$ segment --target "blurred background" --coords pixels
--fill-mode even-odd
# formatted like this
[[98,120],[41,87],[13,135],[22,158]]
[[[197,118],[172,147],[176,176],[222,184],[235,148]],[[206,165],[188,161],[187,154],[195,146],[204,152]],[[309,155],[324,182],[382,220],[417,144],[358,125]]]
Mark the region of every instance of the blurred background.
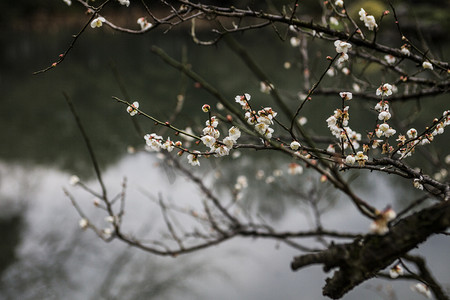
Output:
[[[200,108],[207,102],[215,109],[215,99],[164,63],[149,50],[152,45],[156,45],[178,60],[187,59],[193,68],[232,101],[235,95],[249,92],[256,104],[271,105],[271,97],[259,91],[259,82],[225,43],[212,47],[204,47],[194,44],[189,36],[189,27],[182,26],[167,33],[162,30],[136,36],[116,32],[105,26],[95,30],[88,28],[63,63],[50,71],[39,75],[31,75],[57,60],[89,17],[78,3],[68,6],[62,1],[0,1],[0,9],[4,12],[0,21],[0,88],[1,92],[0,130],[0,299],[217,299],[322,299],[321,290],[326,276],[318,266],[294,273],[289,268],[290,261],[298,252],[274,241],[237,239],[200,252],[175,258],[157,257],[116,242],[104,243],[90,231],[84,232],[78,226],[79,217],[62,190],[68,188],[99,227],[106,226],[105,215],[92,205],[92,196],[69,184],[70,175],[76,174],[90,187],[99,190],[82,137],[63,97],[64,92],[71,98],[91,139],[111,194],[119,192],[123,178],[128,177],[127,208],[124,223],[129,230],[144,235],[157,235],[162,222],[159,210],[149,198],[160,193],[171,201],[188,206],[201,199],[201,193],[180,175],[168,169],[155,154],[143,151],[143,138],[137,134],[124,106],[114,101],[111,96],[139,101],[143,110],[164,121],[174,112],[179,94],[184,94],[185,104],[176,122],[180,128],[190,126],[199,132],[205,120]],[[281,228],[309,229],[313,223],[308,206],[291,194],[281,199],[274,196],[288,187],[308,186],[322,188],[318,178],[307,172],[297,179],[287,174],[288,159],[281,156],[241,151],[241,156],[223,158],[219,162],[203,161],[200,171],[216,184],[218,193],[225,195],[240,174],[249,178],[248,191],[241,204]],[[235,37],[270,76],[274,84],[294,108],[299,102],[298,94],[303,86],[299,51],[268,29],[261,32],[249,32]],[[404,32],[441,59],[448,61],[449,1],[394,1]],[[363,174],[354,180],[357,191],[376,207],[383,208],[389,204],[397,208],[420,196],[420,191],[411,190],[411,182],[373,174]],[[369,224],[337,193],[327,189],[322,195],[324,226],[330,229],[367,232]],[[346,295],[343,299],[422,299],[408,289],[411,282],[373,279]],[[414,252],[426,256],[433,274],[448,289],[450,285],[448,258],[449,241],[436,235]],[[394,104],[399,120],[414,111],[416,126],[422,126],[448,109],[448,100],[441,96],[415,103]],[[316,97],[321,106],[308,106],[304,111],[308,128],[315,134],[329,134],[325,120],[337,106],[334,98]],[[103,14],[122,25],[137,29],[136,19],[144,15],[144,10],[132,0],[129,9],[114,3]],[[312,77],[320,75],[323,57],[334,51],[332,46],[319,41],[309,44]],[[361,6],[376,16],[389,7],[382,1],[345,1],[349,11],[356,14]],[[320,21],[321,5],[301,3],[301,15]],[[393,19],[388,17],[385,39],[397,46],[402,45],[393,29]],[[366,114],[351,116],[352,128],[364,133],[370,126],[364,123]],[[447,154],[450,145],[446,134],[437,141],[433,150]],[[326,77],[324,85],[350,87],[344,77]],[[259,1],[222,1],[238,6],[262,6]],[[157,129],[152,123],[139,119],[140,126],[149,134]],[[354,102],[353,111],[366,110],[375,104]],[[291,1],[267,1],[274,11]],[[380,70],[375,68],[369,76],[377,77]],[[305,244],[315,245],[314,239]],[[292,67],[284,68],[287,61]]]

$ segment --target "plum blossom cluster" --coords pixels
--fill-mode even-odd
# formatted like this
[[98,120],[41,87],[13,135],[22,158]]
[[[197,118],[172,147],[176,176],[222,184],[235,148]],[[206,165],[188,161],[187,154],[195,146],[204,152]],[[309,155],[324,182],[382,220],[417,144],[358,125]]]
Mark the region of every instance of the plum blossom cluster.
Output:
[[[387,122],[391,117],[391,113],[389,111],[389,105],[388,101],[381,101],[376,104],[375,109],[378,113],[378,120],[382,121],[383,123],[377,125],[377,129],[376,127],[375,132],[376,137],[380,139],[384,136],[384,137],[388,138],[392,136],[396,133],[396,130],[391,127]],[[381,140],[376,140],[372,145],[373,148],[375,148],[383,141]]]
[[[400,134],[397,140],[399,148],[398,152],[400,155],[400,159],[410,156],[414,153],[415,147],[419,145],[425,145],[431,143],[434,139],[435,136],[439,135],[444,133],[444,128],[450,124],[450,111],[443,111],[443,115],[441,119],[434,119],[434,129],[430,132],[426,132],[419,136],[417,131],[415,128],[411,128],[406,132],[406,136]],[[423,189],[419,183],[413,185],[417,188]]]
[[360,20],[364,22],[365,26],[371,31],[372,31],[379,26],[376,24],[375,17],[372,15],[368,15],[364,9],[362,7],[359,12],[360,18]]
[[[228,130],[228,135],[223,140],[219,142],[220,133],[217,127],[219,123],[215,116],[211,116],[209,120],[206,121],[206,127],[203,128],[203,136],[200,138],[204,145],[210,148],[209,152],[213,154],[218,157],[229,155],[230,151],[236,143],[241,134],[240,129],[234,126]],[[205,105],[202,109],[205,111]]]
[[336,48],[336,52],[341,54],[337,62],[338,65],[340,65],[344,62],[348,60],[349,57],[347,53],[348,53],[349,49],[351,49],[352,45],[350,43],[339,40],[335,40],[334,44]]
[[[361,134],[353,130],[348,126],[349,116],[348,109],[349,111],[349,106],[346,106],[342,109],[336,109],[333,115],[326,120],[328,128],[329,128],[333,136],[339,139],[340,143],[344,149],[347,149],[351,144],[354,149],[358,149],[360,146],[359,141],[361,141]],[[352,98],[352,94],[348,92],[344,92],[339,94],[343,100],[349,100]],[[327,148],[330,152],[334,153],[334,149],[331,145]]]
[[273,120],[277,114],[271,107],[266,107],[256,112],[256,111],[252,110],[248,101],[252,98],[247,92],[243,95],[239,95],[235,97],[235,101],[241,105],[242,109],[246,111],[244,116],[248,124],[253,125],[256,131],[260,134],[268,139],[272,138],[272,135],[274,131],[270,126],[273,125]]

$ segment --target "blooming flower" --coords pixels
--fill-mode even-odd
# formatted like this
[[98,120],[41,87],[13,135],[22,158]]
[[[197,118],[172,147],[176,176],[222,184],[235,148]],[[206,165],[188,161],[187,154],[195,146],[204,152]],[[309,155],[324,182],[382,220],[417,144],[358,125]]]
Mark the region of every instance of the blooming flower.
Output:
[[229,136],[225,138],[224,138],[222,142],[224,143],[227,148],[232,149],[234,144],[236,143],[236,141],[230,137]]
[[189,154],[187,157],[189,164],[191,164],[193,166],[200,166],[200,163],[198,159],[198,154]]
[[85,218],[83,218],[79,220],[79,224],[80,228],[84,230],[89,226],[89,221]]
[[417,136],[417,130],[413,128],[412,128],[407,131],[407,135],[409,139],[416,138]]
[[401,53],[407,56],[410,56],[410,50],[408,49],[408,45],[405,44],[401,46]]
[[240,132],[239,128],[238,128],[234,126],[230,128],[228,132],[229,132],[229,136],[231,140],[237,141],[237,139],[241,136],[241,132]]
[[121,5],[126,5],[128,7],[130,5],[130,1],[128,0],[118,0]]
[[333,16],[329,18],[330,25],[331,24],[336,26],[340,25],[339,24],[338,20],[334,17]]
[[428,69],[433,70],[433,66],[429,61],[425,61],[422,63],[422,67],[425,69]]
[[150,134],[147,134],[144,136],[147,146],[149,146],[151,150],[158,151],[159,151],[162,146],[162,142],[163,138],[160,136],[154,133]]
[[212,126],[208,126],[203,129],[203,133],[204,135],[208,135],[214,137],[216,139],[218,139],[220,135],[220,132]]
[[104,19],[106,18],[100,17],[93,19],[92,22],[90,24],[91,27],[94,28],[101,27],[103,23],[103,22],[107,21]]
[[136,100],[136,102],[133,102],[133,104],[127,107],[127,112],[131,115],[129,116],[133,116],[137,114],[138,112],[139,104]]
[[352,46],[351,44],[340,40],[336,40],[334,43],[334,44],[336,48],[336,52],[339,53],[347,53],[348,51]]
[[336,6],[343,7],[344,3],[343,4],[343,0],[336,0],[335,3]]
[[349,164],[353,164],[357,161],[356,160],[353,154],[352,155],[348,155],[345,160],[346,163]]
[[260,91],[263,93],[270,94],[270,92],[273,88],[274,90],[274,85],[270,83],[270,84],[267,83],[263,81],[261,81],[260,84]]
[[416,189],[423,190],[424,187],[423,186],[420,181],[420,179],[417,179],[417,178],[413,180],[413,185]]
[[391,114],[387,111],[381,111],[378,116],[378,119],[382,121],[386,121],[390,119],[391,118]]
[[423,295],[428,298],[431,299],[432,297],[430,290],[429,290],[428,286],[423,283],[418,283],[416,284],[411,286],[411,290],[412,290],[418,293]]
[[215,147],[214,153],[215,151],[215,156],[220,157],[224,156],[229,155],[230,150],[231,149],[224,145],[219,145],[216,149]]
[[326,150],[326,151],[331,153],[335,153],[335,148],[333,144],[329,144]]
[[288,167],[288,173],[291,175],[295,175],[304,173],[303,172],[303,167],[300,165],[296,163],[290,163]]
[[174,148],[174,144],[170,139],[169,137],[161,146],[161,148],[167,150],[169,152],[171,152]]
[[368,156],[363,153],[362,151],[358,151],[356,155],[355,161],[356,160],[360,166],[364,166],[366,161],[368,160]]
[[80,178],[78,176],[74,175],[71,176],[69,181],[70,185],[74,186],[78,184],[80,182]]
[[337,63],[339,67],[340,64],[341,66],[346,60],[347,62],[349,57],[347,53],[342,53],[338,59]]
[[235,97],[235,101],[241,105],[243,107],[241,108],[245,110],[249,109],[248,101],[252,98],[251,97],[248,93],[243,94],[245,95],[239,95]]
[[345,100],[351,100],[352,98],[352,93],[350,92],[340,92],[339,94],[342,99]]
[[400,264],[398,264],[391,268],[389,273],[391,278],[393,278],[393,279],[404,274],[404,271]]
[[153,25],[149,22],[147,21],[145,17],[140,17],[142,18],[138,18],[137,23],[138,24],[140,25],[141,29],[142,30],[146,30],[150,29]]
[[392,55],[388,54],[389,55],[385,55],[384,58],[387,62],[387,63],[392,65],[393,64],[396,62],[396,58]]
[[381,95],[382,97],[384,96],[388,96],[392,95],[392,89],[393,89],[392,85],[386,83],[382,85],[376,90],[376,95],[379,96]]
[[299,39],[296,37],[291,37],[290,39],[290,43],[292,47],[298,47],[300,44],[300,39]]
[[300,143],[296,141],[292,141],[294,142],[291,142],[290,147],[293,151],[294,149],[294,151],[299,149],[300,145]]
[[216,139],[213,137],[209,135],[206,135],[202,137],[201,140],[204,144],[205,146],[210,147],[216,142]]
[[368,15],[362,7],[359,12],[361,22],[362,21],[364,21],[365,25],[368,29],[372,31],[376,28],[378,27],[376,23],[375,19],[373,15]]

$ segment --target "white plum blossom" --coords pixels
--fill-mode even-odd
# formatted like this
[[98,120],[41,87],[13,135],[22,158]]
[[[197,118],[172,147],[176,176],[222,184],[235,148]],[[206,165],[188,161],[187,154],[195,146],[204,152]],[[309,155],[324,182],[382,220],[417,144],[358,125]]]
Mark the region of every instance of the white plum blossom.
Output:
[[71,176],[69,181],[70,185],[74,186],[78,184],[80,182],[80,178],[76,175],[73,175]]
[[251,98],[251,96],[247,93],[246,92],[243,96],[239,95],[235,97],[235,101],[241,105],[243,110],[245,110],[249,109],[249,105],[248,102]]
[[216,143],[216,139],[213,137],[209,135],[206,135],[202,137],[201,140],[204,144],[205,146],[210,147],[214,144]]
[[300,143],[296,141],[292,141],[294,142],[291,142],[290,147],[293,151],[294,149],[294,151],[299,149],[301,145],[300,144]]
[[352,155],[348,155],[345,160],[346,163],[349,164],[354,164],[356,161],[355,157],[352,153]]
[[410,129],[406,132],[408,133],[406,133],[409,139],[412,139],[417,137],[417,130],[413,128]]
[[432,298],[432,296],[430,290],[427,285],[426,285],[423,283],[418,283],[416,284],[411,286],[411,290],[423,295],[424,296],[430,299]]
[[353,83],[352,86],[353,91],[355,92],[359,92],[361,91],[361,87],[356,83]]
[[170,140],[170,137],[168,137],[168,138],[161,146],[161,148],[168,151],[169,152],[173,151],[174,147],[174,143]]
[[134,103],[129,106],[128,106],[126,110],[127,110],[127,112],[131,115],[129,116],[134,116],[138,113],[139,103],[140,102],[135,101]]
[[389,273],[391,278],[395,279],[396,278],[404,274],[404,271],[400,264],[398,264],[391,268]]
[[343,69],[341,70],[343,74],[348,75],[350,74],[350,71],[347,67],[343,67],[345,68],[341,68]]
[[94,28],[101,27],[105,21],[106,21],[104,17],[100,17],[93,19],[91,23],[90,24],[91,27]]
[[378,119],[382,121],[386,121],[390,119],[391,117],[391,113],[390,115],[389,111],[381,111],[378,116]]
[[352,93],[350,92],[340,92],[339,94],[342,99],[345,100],[351,100],[352,98]]
[[147,30],[151,28],[153,26],[152,23],[148,22],[146,18],[144,17],[140,17],[139,19],[138,17],[137,24],[139,24],[141,28],[141,30]]
[[84,230],[87,229],[88,225],[89,227],[89,221],[85,218],[83,218],[79,220],[79,224],[80,228]]
[[128,0],[118,0],[121,5],[124,5],[128,7],[130,5],[130,1]]
[[155,151],[159,151],[162,146],[162,140],[163,140],[162,136],[160,136],[154,133],[150,134],[146,134],[144,137],[147,146],[150,147],[151,150]]
[[410,56],[410,53],[411,55],[409,48],[408,50],[408,45],[405,44],[401,46],[401,50],[400,50],[403,55]]
[[343,0],[336,0],[335,3],[335,5],[339,7],[343,7],[344,3]]
[[290,43],[292,47],[297,47],[299,46],[301,42],[299,38],[295,37],[291,37],[290,39]]
[[303,173],[303,167],[300,165],[296,163],[290,163],[288,167],[288,173],[291,175],[298,175]]
[[270,92],[273,88],[274,90],[274,85],[270,83],[270,84],[267,83],[263,81],[261,81],[260,84],[260,90],[261,92],[266,94],[270,94]]
[[72,3],[71,0],[62,0],[69,6],[71,6]]
[[396,58],[392,55],[388,54],[389,55],[385,55],[384,58],[387,62],[387,63],[391,65],[395,63],[396,62]]
[[356,155],[355,160],[357,161],[360,166],[364,166],[366,161],[368,160],[368,156],[363,153],[362,151],[358,151]]
[[417,179],[417,178],[413,180],[413,185],[416,189],[423,190],[424,187],[423,186],[420,181],[420,179]]
[[187,157],[189,164],[191,164],[193,166],[200,166],[200,161],[199,163],[198,156],[200,155],[196,154],[192,154],[192,153],[187,156]]
[[348,51],[352,46],[350,43],[344,41],[338,40],[337,39],[334,43],[334,44],[336,48],[336,52],[339,53],[347,53]]
[[217,145],[219,146],[215,148],[214,153],[215,151],[215,156],[220,157],[229,155],[230,150],[231,149],[224,145]]
[[232,149],[234,144],[237,142],[229,136],[225,138],[224,138],[222,142],[227,148]]
[[338,57],[337,64],[338,66],[342,65],[345,61],[348,61],[349,57],[347,53],[342,53],[339,58]]
[[334,17],[333,16],[329,18],[330,25],[331,24],[336,26],[340,25],[339,24],[338,20]]
[[433,70],[433,66],[429,61],[425,61],[422,63],[422,67],[425,69],[428,69]]
[[212,126],[206,126],[203,130],[203,134],[206,135],[208,135],[214,137],[216,139],[218,139],[220,135],[220,134],[219,130],[218,130]]
[[387,96],[388,96],[392,95],[393,90],[393,86],[391,84],[387,83],[386,83],[382,85],[376,90],[376,95],[379,96],[381,95],[382,97]]
[[331,153],[335,153],[335,148],[333,144],[329,144],[326,150],[327,152]]
[[241,133],[238,127],[237,127],[234,126],[230,128],[228,132],[229,132],[229,136],[231,140],[237,141],[238,137],[239,139],[241,135]]
[[360,20],[364,22],[366,27],[370,30],[373,31],[375,27],[376,29],[378,26],[373,15],[368,15],[362,7],[359,12],[360,18]]

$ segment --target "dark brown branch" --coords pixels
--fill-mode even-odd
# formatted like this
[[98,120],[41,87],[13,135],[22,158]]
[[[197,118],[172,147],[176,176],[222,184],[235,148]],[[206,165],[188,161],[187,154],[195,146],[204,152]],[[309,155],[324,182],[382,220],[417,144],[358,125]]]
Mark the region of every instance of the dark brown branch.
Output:
[[352,243],[331,245],[328,249],[318,253],[299,256],[294,258],[291,264],[292,270],[297,270],[303,267],[313,264],[322,264],[325,271],[329,271],[335,268],[340,268],[332,276],[326,280],[326,284],[323,289],[323,294],[333,299],[338,299],[355,287],[361,283],[375,276],[378,272],[391,264],[398,258],[403,256],[409,251],[426,240],[430,236],[445,231],[450,225],[450,203],[447,201],[438,204],[407,217],[398,222],[386,235],[366,235],[363,240],[357,240]]

